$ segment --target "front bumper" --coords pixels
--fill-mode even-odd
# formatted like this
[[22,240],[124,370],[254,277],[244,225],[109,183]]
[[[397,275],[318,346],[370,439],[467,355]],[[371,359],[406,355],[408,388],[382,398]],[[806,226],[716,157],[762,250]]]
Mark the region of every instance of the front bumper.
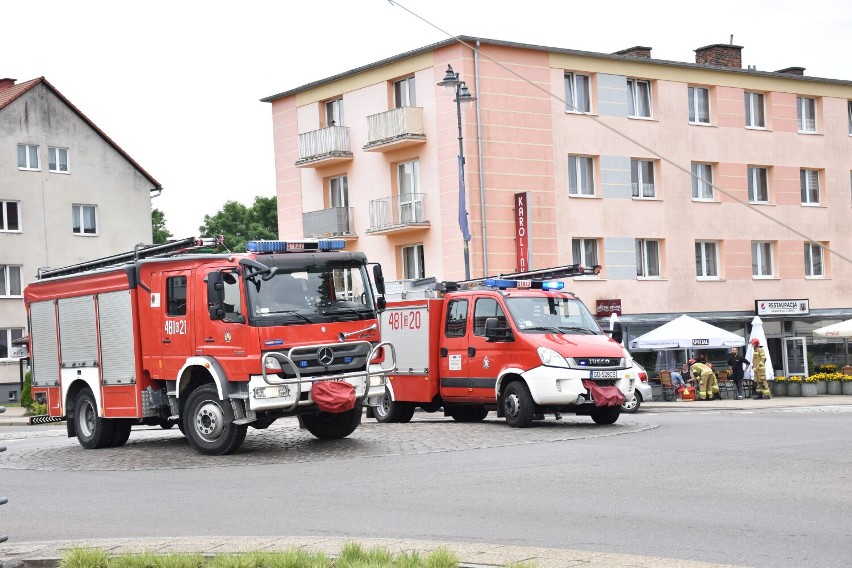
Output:
[[[569,369],[539,366],[522,373],[522,375],[536,404],[542,406],[565,406],[579,404],[593,403],[587,389],[583,386],[582,381],[591,379],[591,372],[587,370]],[[630,369],[617,370],[617,378],[598,383],[604,385],[615,385],[627,399],[632,395],[634,388],[634,378],[630,377]]]

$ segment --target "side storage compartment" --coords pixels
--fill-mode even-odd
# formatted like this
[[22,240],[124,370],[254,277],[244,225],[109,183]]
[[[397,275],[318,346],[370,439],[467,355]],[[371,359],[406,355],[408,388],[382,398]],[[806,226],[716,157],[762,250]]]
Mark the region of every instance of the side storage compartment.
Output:
[[56,303],[52,300],[33,302],[30,306],[30,337],[32,377],[32,386],[35,392],[44,392],[47,396],[48,411],[51,416],[61,416],[63,405],[60,392],[59,352],[56,313]]
[[141,417],[141,401],[136,383],[137,361],[136,343],[134,339],[134,331],[131,295],[130,289],[99,294],[97,298],[98,312],[98,328],[100,340],[100,360],[104,413],[104,417]]
[[[396,301],[389,304],[381,316],[381,327],[382,339],[392,343],[396,352],[397,370],[389,379],[394,393],[394,400],[429,403],[437,393],[438,386],[436,381],[430,380],[430,300]],[[440,312],[439,302],[432,311]]]

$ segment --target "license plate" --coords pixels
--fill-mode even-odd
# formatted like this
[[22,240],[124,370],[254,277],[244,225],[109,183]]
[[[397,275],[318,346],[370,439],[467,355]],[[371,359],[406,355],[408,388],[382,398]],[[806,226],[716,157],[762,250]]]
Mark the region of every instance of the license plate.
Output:
[[617,371],[591,371],[591,379],[617,379]]

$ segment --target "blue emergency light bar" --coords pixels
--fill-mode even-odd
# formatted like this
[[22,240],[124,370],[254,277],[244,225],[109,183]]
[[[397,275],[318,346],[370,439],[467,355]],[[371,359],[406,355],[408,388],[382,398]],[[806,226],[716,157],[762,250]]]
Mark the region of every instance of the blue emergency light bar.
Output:
[[498,279],[490,278],[484,280],[483,284],[487,287],[492,287],[502,289],[539,289],[556,291],[564,289],[564,283],[557,281],[542,281],[520,280]]
[[320,240],[288,241],[278,240],[267,240],[247,241],[246,246],[247,252],[260,254],[269,253],[292,252],[327,251],[333,251],[345,249],[345,241],[342,239],[322,239]]

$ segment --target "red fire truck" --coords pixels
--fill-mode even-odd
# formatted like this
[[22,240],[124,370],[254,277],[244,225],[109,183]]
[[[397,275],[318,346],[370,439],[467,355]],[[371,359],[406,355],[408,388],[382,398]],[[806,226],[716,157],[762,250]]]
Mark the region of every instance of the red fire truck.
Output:
[[620,345],[622,330],[618,323],[612,337],[605,335],[582,301],[571,293],[562,291],[564,282],[540,280],[585,274],[590,268],[571,266],[521,273],[462,284],[443,282],[426,291],[404,293],[405,298],[390,301],[382,317],[383,337],[395,345],[397,370],[390,375],[383,403],[367,411],[380,422],[409,422],[416,407],[432,413],[443,407],[444,413],[459,422],[482,421],[492,409],[512,427],[526,427],[546,412],[588,415],[598,424],[612,424],[618,419],[624,398],[631,396],[635,382],[630,354]]
[[[221,239],[187,239],[143,247],[127,253],[54,270],[41,270],[36,281],[26,287],[24,295],[28,312],[33,394],[46,397],[50,416],[66,419],[68,434],[88,449],[124,445],[134,424],[179,426],[193,447],[202,454],[220,455],[234,452],[243,442],[248,426],[263,430],[279,417],[298,416],[306,429],[321,439],[345,438],[360,425],[362,406],[371,396],[377,402],[384,392],[387,372],[394,367],[394,347],[380,341],[378,314],[385,304],[381,266],[373,265],[373,283],[364,254],[342,251],[344,240],[248,242],[248,253],[204,253],[200,248],[221,245]],[[324,387],[340,387],[351,400],[347,411],[321,411],[314,395],[321,381]]]

